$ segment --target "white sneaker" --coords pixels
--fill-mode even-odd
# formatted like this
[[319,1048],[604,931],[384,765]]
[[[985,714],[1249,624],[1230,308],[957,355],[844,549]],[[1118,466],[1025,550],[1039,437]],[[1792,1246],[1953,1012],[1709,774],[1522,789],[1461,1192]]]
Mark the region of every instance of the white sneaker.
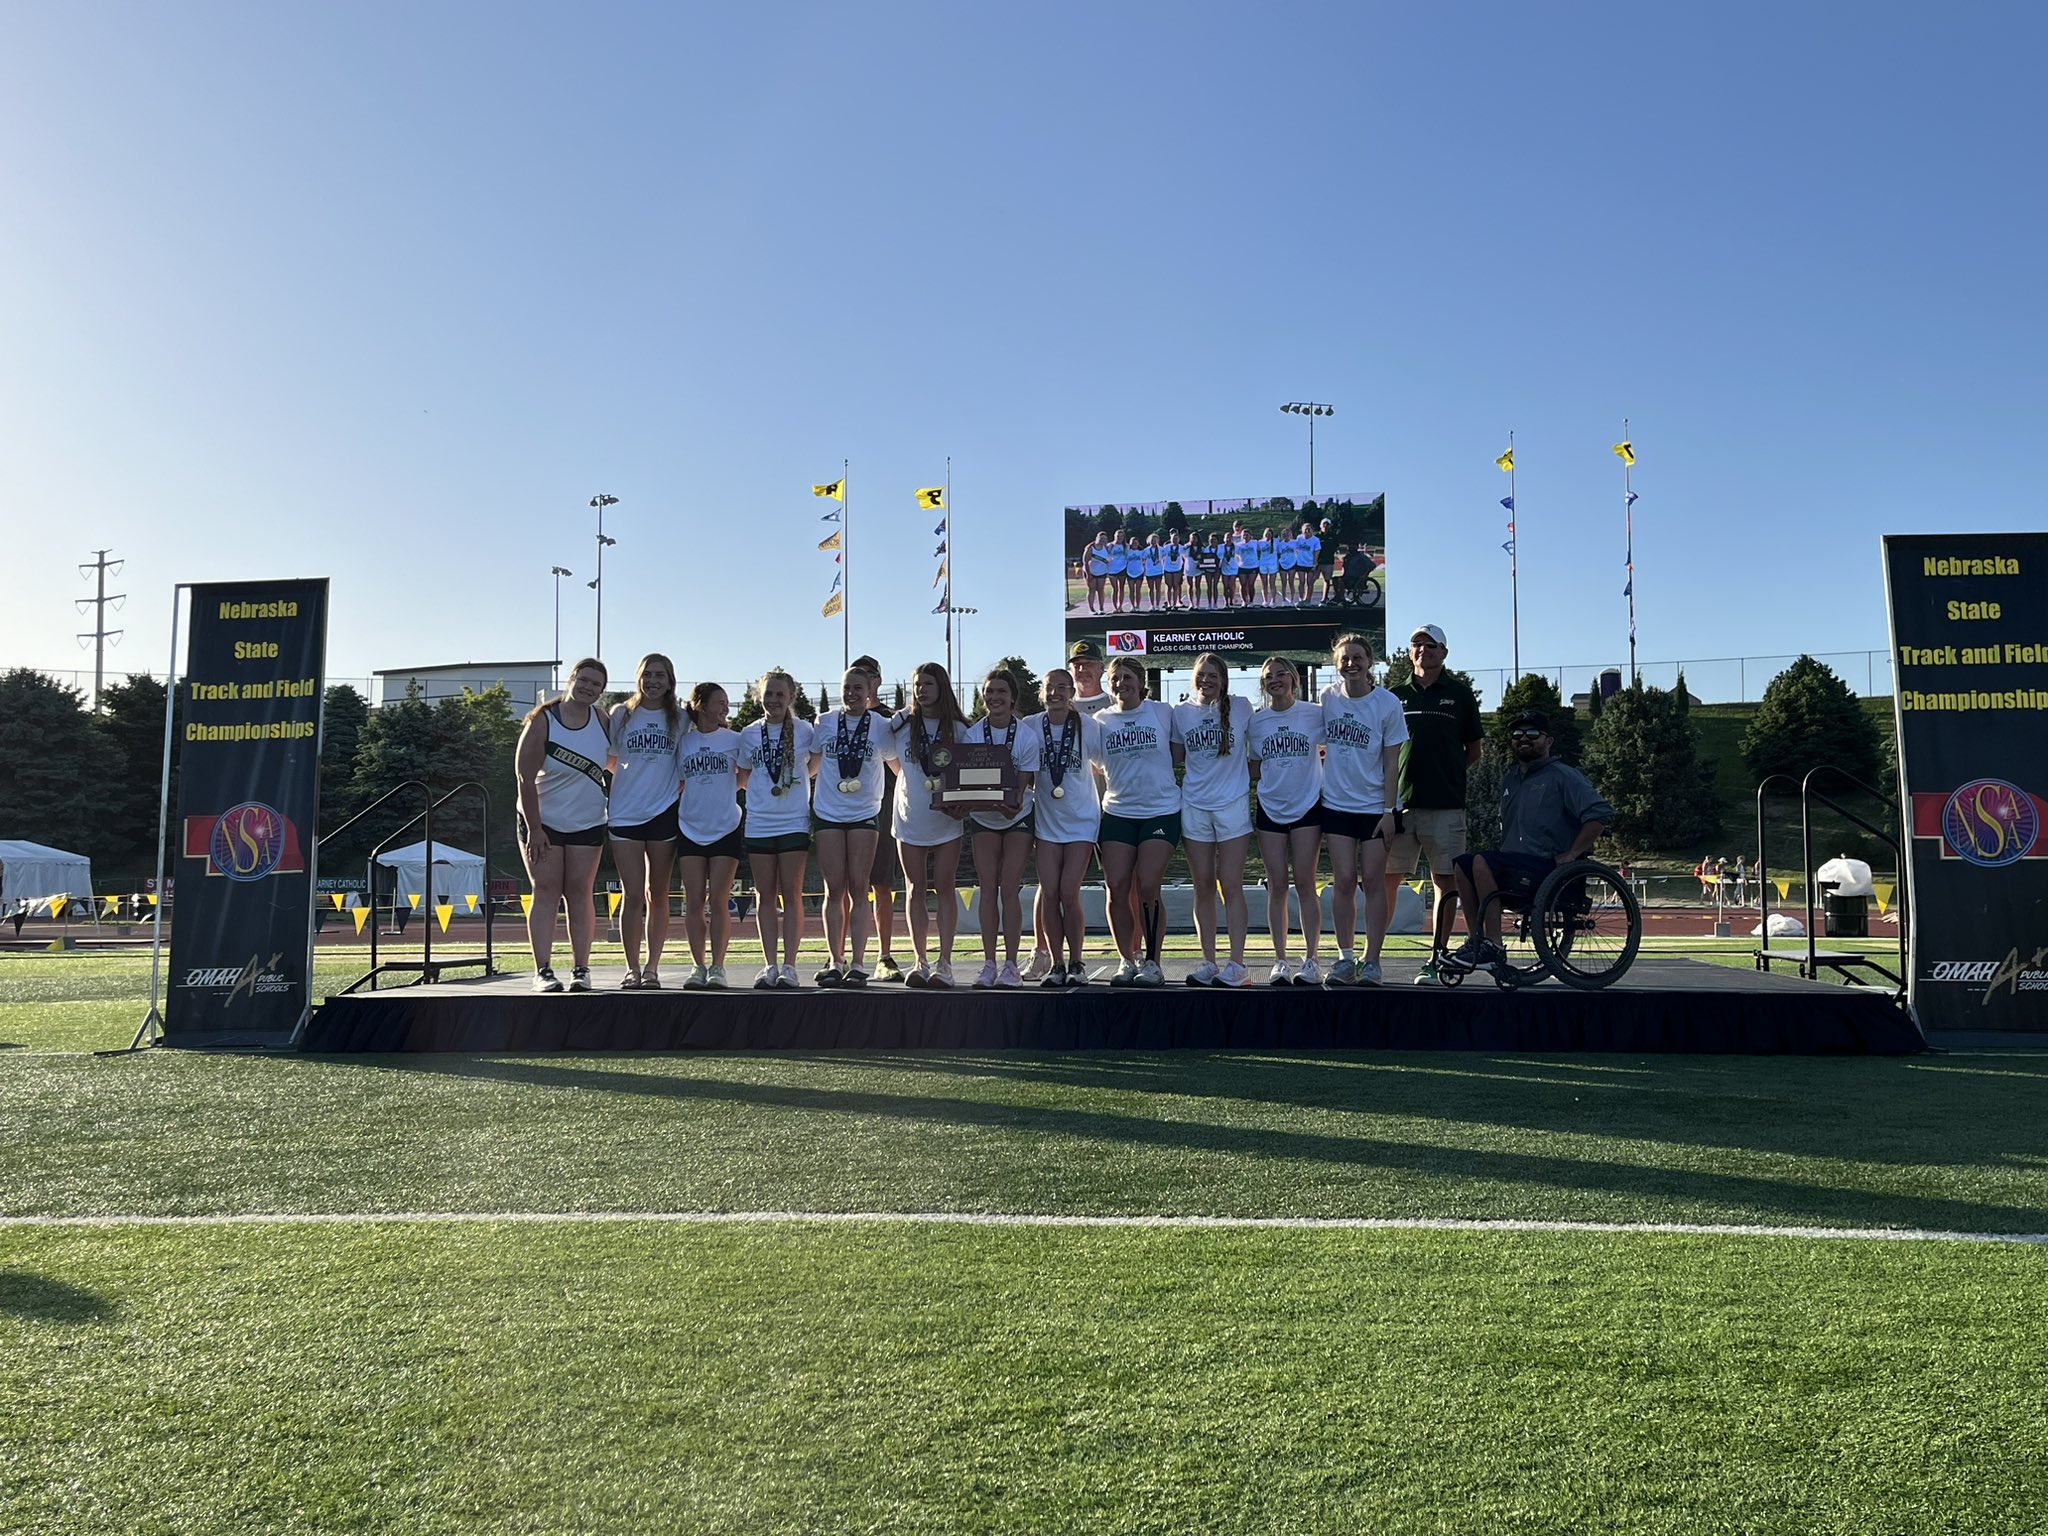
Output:
[[929,985],[936,988],[950,989],[957,985],[950,962],[942,960],[931,968],[929,974]]
[[1150,988],[1162,987],[1165,983],[1161,968],[1156,961],[1148,960],[1139,968],[1138,974],[1132,985],[1137,987]]
[[1052,957],[1045,949],[1036,949],[1033,953],[1027,966],[1021,974],[1021,980],[1033,982],[1040,981],[1048,975],[1052,966]]
[[1305,986],[1317,986],[1321,984],[1321,974],[1316,958],[1311,957],[1304,960],[1295,976],[1295,984]]
[[993,988],[996,984],[998,972],[998,967],[992,959],[984,963],[973,985],[978,989],[984,989]]
[[1221,970],[1217,985],[1227,988],[1239,988],[1251,985],[1251,974],[1248,968],[1241,963],[1233,960],[1225,965]]
[[753,989],[760,990],[771,989],[777,985],[779,974],[777,967],[770,965],[764,965],[753,984]]
[[1024,984],[1024,979],[1014,961],[1006,961],[998,974],[996,985],[1002,988],[1018,988]]
[[783,988],[800,988],[801,984],[796,967],[789,965],[784,965],[780,970],[777,985]]
[[1215,984],[1221,972],[1213,961],[1205,960],[1187,978],[1186,985],[1198,987],[1207,987]]
[[1288,985],[1290,981],[1290,973],[1287,963],[1283,961],[1276,961],[1269,975],[1269,985],[1278,986]]
[[1140,968],[1137,962],[1126,960],[1111,978],[1110,985],[1114,987],[1128,987],[1136,984],[1140,973]]

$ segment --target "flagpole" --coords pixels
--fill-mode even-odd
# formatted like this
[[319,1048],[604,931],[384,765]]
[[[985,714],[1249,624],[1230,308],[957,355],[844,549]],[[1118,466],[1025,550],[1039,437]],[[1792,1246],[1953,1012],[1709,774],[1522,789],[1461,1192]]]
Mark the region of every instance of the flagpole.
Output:
[[[1624,457],[1624,489],[1626,580],[1631,687],[1638,686],[1640,681],[1637,663],[1637,626],[1633,585],[1634,570],[1633,557],[1632,508],[1634,499],[1631,486],[1632,468],[1632,454]],[[1625,444],[1630,442],[1629,419],[1625,417],[1623,439]]]
[[842,581],[842,673],[850,667],[850,487],[848,481],[851,460],[843,458],[841,479]]
[[[1519,504],[1511,507],[1509,549],[1511,565],[1511,641],[1514,675],[1517,682],[1522,675],[1519,660],[1518,544]],[[1515,486],[1514,433],[1511,429],[1509,451],[1510,503],[1516,503]]]
[[[944,593],[946,610],[947,650],[947,670],[949,678],[953,678],[955,670],[953,588],[951,569],[957,557],[957,530],[951,522],[955,514],[951,492],[950,474],[951,460],[948,454],[946,461],[944,500],[947,552],[945,568],[946,578]],[[954,689],[957,697],[957,677]]]

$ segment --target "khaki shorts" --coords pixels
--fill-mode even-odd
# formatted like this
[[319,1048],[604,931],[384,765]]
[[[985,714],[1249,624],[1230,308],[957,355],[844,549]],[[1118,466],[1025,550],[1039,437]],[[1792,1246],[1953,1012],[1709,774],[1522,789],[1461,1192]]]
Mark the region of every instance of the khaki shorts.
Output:
[[1466,815],[1462,809],[1410,809],[1404,811],[1405,830],[1391,839],[1386,869],[1389,874],[1412,875],[1416,871],[1420,854],[1425,852],[1433,878],[1449,879],[1452,872],[1452,859],[1467,851]]

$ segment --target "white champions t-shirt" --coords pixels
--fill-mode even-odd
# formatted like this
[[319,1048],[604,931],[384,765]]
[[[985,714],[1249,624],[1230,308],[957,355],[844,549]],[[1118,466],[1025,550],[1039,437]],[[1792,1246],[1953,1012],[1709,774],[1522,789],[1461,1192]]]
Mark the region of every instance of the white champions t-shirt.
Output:
[[1254,715],[1249,737],[1249,755],[1261,763],[1258,791],[1260,809],[1269,820],[1281,823],[1296,822],[1316,806],[1323,788],[1323,767],[1318,749],[1324,740],[1322,706],[1298,700],[1285,711],[1263,708]]
[[1180,740],[1172,710],[1161,701],[1141,700],[1135,709],[1127,711],[1116,707],[1095,717],[1102,731],[1102,758],[1108,783],[1102,806],[1104,812],[1133,820],[1177,814],[1182,806],[1170,746]]
[[726,726],[709,733],[687,730],[677,748],[676,768],[683,787],[677,815],[682,837],[697,844],[711,844],[740,826],[741,812],[737,797],[737,769],[741,746],[739,734]]
[[1181,787],[1183,806],[1219,813],[1245,807],[1249,802],[1250,784],[1247,760],[1247,732],[1255,711],[1249,699],[1230,695],[1228,747],[1219,757],[1219,749],[1224,743],[1222,704],[1191,701],[1172,706],[1175,730],[1185,749],[1185,771]]
[[[757,838],[782,836],[809,831],[808,756],[812,750],[814,727],[790,713],[781,727],[771,726],[765,718],[754,721],[739,733],[741,744],[739,767],[749,772],[744,818],[747,837]],[[773,793],[778,784],[783,789],[780,795]]]
[[[898,841],[920,847],[936,847],[961,838],[963,822],[932,806],[934,790],[927,780],[939,777],[938,766],[920,762],[917,751],[916,718],[907,710],[897,716],[884,738],[886,755],[896,762],[898,775],[891,815],[891,831]],[[943,726],[927,721],[924,726],[927,755],[944,745]]]
[[[1041,842],[1094,844],[1099,832],[1101,801],[1091,764],[1101,762],[1101,719],[1070,708],[1069,719],[1077,727],[1070,737],[1063,727],[1053,727],[1044,712],[1024,721],[1038,762],[1033,801],[1035,809],[1035,834]],[[1058,777],[1062,795],[1054,795],[1054,762],[1065,748]]]
[[642,707],[628,713],[622,705],[614,716],[611,732],[611,753],[615,761],[610,791],[610,821],[614,828],[636,828],[667,811],[677,800],[676,736],[685,726],[679,711],[674,732],[663,709]]
[[[1038,735],[1031,727],[1031,718],[1012,716],[1014,730],[993,728],[986,717],[968,726],[964,739],[976,743],[1009,743],[1015,768],[1020,775],[1037,773],[1040,767]],[[1003,817],[995,807],[979,808],[971,813],[971,822],[982,830],[1003,831],[1022,821],[1034,808],[1033,795],[1025,794],[1015,816]]]
[[1382,750],[1409,740],[1401,702],[1387,688],[1375,686],[1357,700],[1346,696],[1340,683],[1324,690],[1320,699],[1324,717],[1325,755],[1323,801],[1330,809],[1362,814],[1380,814],[1391,808],[1393,787],[1384,782]]
[[[812,809],[818,821],[843,824],[874,820],[884,798],[884,757],[890,739],[887,717],[873,711],[849,718],[843,708],[826,711],[815,724],[811,751],[820,757],[813,786]],[[843,777],[853,780],[855,786],[850,792],[839,789]],[[846,760],[841,762],[842,734]],[[865,737],[860,734],[863,720],[867,728]]]

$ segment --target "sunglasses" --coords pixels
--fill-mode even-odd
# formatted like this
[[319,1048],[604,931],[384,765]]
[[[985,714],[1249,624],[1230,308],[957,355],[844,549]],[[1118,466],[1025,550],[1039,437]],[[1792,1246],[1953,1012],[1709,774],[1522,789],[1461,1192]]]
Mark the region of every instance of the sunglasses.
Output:
[[1546,733],[1540,729],[1532,728],[1516,728],[1509,732],[1510,738],[1514,740],[1534,740],[1542,738]]

